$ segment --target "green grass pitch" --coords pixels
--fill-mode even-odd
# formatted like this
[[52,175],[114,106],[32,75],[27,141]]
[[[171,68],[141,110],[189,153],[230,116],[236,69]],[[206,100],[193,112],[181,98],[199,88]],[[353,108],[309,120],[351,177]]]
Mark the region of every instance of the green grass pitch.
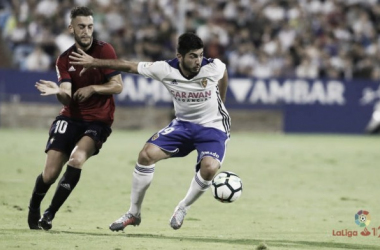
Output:
[[[190,209],[182,228],[176,231],[170,228],[169,219],[178,201],[184,197],[193,175],[196,157],[195,152],[185,158],[163,160],[156,165],[155,177],[143,203],[142,222],[139,227],[127,227],[124,232],[110,232],[108,225],[128,210],[132,173],[138,153],[146,140],[155,131],[114,131],[98,156],[92,158],[85,164],[79,184],[53,220],[53,229],[49,231],[30,231],[27,224],[27,207],[36,176],[41,172],[45,159],[44,149],[48,130],[0,129],[0,249],[109,249],[113,250],[130,249],[176,249],[322,249],[380,249],[380,169],[379,138],[375,136],[321,135],[293,135],[246,133],[233,133],[228,146],[227,155],[221,170],[233,171],[241,177],[243,182],[243,194],[235,203],[225,204],[217,202],[208,191]],[[360,210],[370,211],[371,221],[367,228],[371,235],[365,237],[360,234],[364,229],[355,224],[354,215]],[[42,210],[47,207],[55,190],[55,183],[42,203]],[[346,232],[359,235],[348,237]]]

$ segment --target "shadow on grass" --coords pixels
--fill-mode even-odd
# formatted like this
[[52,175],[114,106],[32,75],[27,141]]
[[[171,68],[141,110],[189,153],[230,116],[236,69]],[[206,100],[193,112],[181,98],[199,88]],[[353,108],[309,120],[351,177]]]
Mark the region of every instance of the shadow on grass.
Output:
[[[267,244],[269,249],[272,247],[290,247],[294,249],[308,249],[309,247],[314,249],[318,248],[325,249],[355,249],[378,250],[380,246],[368,245],[354,244],[342,243],[328,242],[306,241],[277,240],[246,239],[243,238],[239,239],[233,238],[229,239],[215,238],[191,237],[175,236],[169,236],[161,234],[144,234],[106,233],[86,232],[64,231],[57,231],[53,230],[46,233],[53,234],[63,234],[83,236],[106,237],[115,237],[138,238],[150,239],[167,240],[173,240],[193,242],[214,243],[216,242],[226,244],[230,244],[235,246],[239,245],[244,246],[256,246],[263,242]],[[4,231],[0,230],[0,235],[10,234],[23,232],[24,233],[33,231],[24,229],[22,230],[8,230]],[[39,231],[42,233],[45,231]]]
[[194,237],[172,236],[168,236],[161,234],[129,234],[119,233],[115,234],[80,232],[64,231],[50,231],[50,233],[55,233],[60,234],[60,233],[80,235],[93,236],[121,237],[134,238],[158,239],[161,240],[170,240],[187,241],[194,242],[215,243],[215,242],[228,244],[239,245],[248,245],[252,246],[257,245],[264,242],[268,245],[269,249],[272,247],[289,247],[301,249],[306,249],[309,247],[325,249],[325,248],[336,249],[360,249],[375,250],[379,250],[379,246],[369,245],[352,244],[340,243],[328,242],[306,241],[275,240],[265,240],[265,241],[258,239],[232,239],[210,238]]

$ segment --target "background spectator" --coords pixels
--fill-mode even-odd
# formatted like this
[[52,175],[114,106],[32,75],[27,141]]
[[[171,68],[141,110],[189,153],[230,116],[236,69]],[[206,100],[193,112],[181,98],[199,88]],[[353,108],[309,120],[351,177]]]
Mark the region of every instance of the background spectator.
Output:
[[51,63],[49,55],[43,51],[43,50],[40,46],[36,46],[34,50],[25,58],[25,65],[21,63],[21,69],[23,69],[31,71],[45,71],[50,69]]
[[[188,0],[183,7],[186,13],[184,30],[196,32],[205,41],[205,54],[209,57],[218,57],[225,61],[232,76],[255,77],[265,78],[272,77],[294,77],[347,79],[358,78],[380,80],[380,3],[376,0],[217,0],[213,1],[201,0]],[[112,43],[120,58],[141,61],[152,61],[175,56],[172,52],[175,47],[175,40],[178,34],[178,16],[181,1],[173,0],[98,0],[94,1],[84,0],[17,0],[11,1],[1,0],[0,5],[0,25],[2,37],[8,47],[13,53],[13,68],[22,68],[27,57],[32,53],[36,43],[50,58],[50,62],[54,62],[55,58],[67,48],[67,44],[72,44],[72,37],[67,31],[63,32],[69,24],[69,10],[74,5],[84,5],[94,9],[95,37]],[[46,70],[53,70],[54,63]]]

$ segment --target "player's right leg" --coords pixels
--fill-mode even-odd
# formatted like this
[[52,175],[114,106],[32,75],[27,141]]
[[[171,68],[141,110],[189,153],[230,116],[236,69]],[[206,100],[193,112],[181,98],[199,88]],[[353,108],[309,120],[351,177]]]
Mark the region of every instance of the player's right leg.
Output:
[[44,171],[37,177],[30,201],[29,205],[28,220],[28,224],[30,229],[41,229],[38,224],[39,219],[41,218],[40,211],[40,205],[47,192],[51,185],[55,182],[59,175],[65,162],[67,161],[67,156],[63,153],[58,151],[52,150],[47,151],[47,156]]
[[122,216],[117,220],[110,225],[109,227],[111,231],[116,231],[123,230],[126,226],[130,225],[137,226],[141,223],[141,208],[142,204],[145,194],[151,183],[153,179],[154,171],[156,162],[162,159],[167,158],[170,156],[155,145],[147,143],[139,153],[138,161],[135,166],[133,174],[131,195],[130,198],[130,207],[127,213]]
[[113,231],[123,230],[127,225],[138,225],[141,221],[141,208],[145,193],[152,181],[154,172],[155,163],[161,160],[174,156],[178,156],[178,157],[186,155],[194,149],[190,143],[185,143],[189,136],[189,131],[186,126],[187,123],[183,123],[173,120],[169,125],[153,135],[147,142],[139,154],[138,161],[134,169],[131,194],[131,204],[127,213],[110,225],[110,229]]

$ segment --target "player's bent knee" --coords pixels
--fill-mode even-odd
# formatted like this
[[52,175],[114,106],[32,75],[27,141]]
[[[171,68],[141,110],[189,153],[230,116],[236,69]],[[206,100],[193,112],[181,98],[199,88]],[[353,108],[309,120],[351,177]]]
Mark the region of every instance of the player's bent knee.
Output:
[[46,184],[53,184],[56,180],[57,178],[52,176],[48,176],[47,174],[47,176],[43,178],[43,182]]
[[201,163],[201,167],[200,169],[202,178],[203,178],[206,180],[211,180],[217,172],[220,166],[220,162],[211,157],[204,157]]
[[165,153],[162,149],[155,145],[147,143],[141,151],[140,151],[138,159],[138,163],[144,165],[150,165],[154,164],[159,161],[166,158],[170,157],[170,154],[166,152]]
[[146,166],[151,165],[155,163],[154,156],[150,151],[144,148],[144,149],[140,151],[138,159],[138,163]]
[[211,171],[216,171],[218,170],[220,166],[220,162],[217,160],[211,157],[204,157],[201,162],[201,168],[207,169]]
[[71,154],[69,161],[68,160],[68,165],[69,165],[75,168],[81,168],[85,161],[86,161],[87,157],[83,154],[73,154],[72,156]]
[[53,184],[56,180],[58,177],[60,172],[54,171],[50,171],[45,169],[42,176],[43,178],[43,182],[46,184]]

